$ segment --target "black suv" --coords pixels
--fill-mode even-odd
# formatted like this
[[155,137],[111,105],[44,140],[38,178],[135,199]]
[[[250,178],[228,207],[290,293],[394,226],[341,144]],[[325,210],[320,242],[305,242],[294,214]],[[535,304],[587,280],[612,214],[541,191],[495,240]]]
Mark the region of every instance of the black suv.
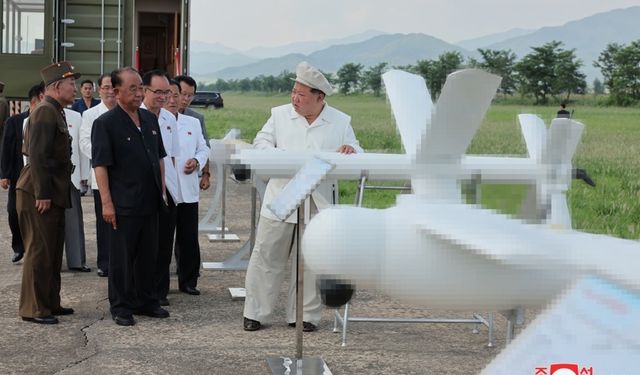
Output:
[[214,108],[223,108],[224,104],[223,103],[223,99],[220,93],[216,92],[201,91],[196,93],[192,101],[191,105],[196,106],[204,106],[206,109],[210,106],[214,106]]

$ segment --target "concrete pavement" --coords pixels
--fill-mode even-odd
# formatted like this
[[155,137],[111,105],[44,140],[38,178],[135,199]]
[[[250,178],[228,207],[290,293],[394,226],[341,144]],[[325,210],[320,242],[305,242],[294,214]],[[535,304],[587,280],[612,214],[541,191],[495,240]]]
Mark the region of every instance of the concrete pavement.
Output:
[[[242,331],[243,301],[232,301],[227,288],[244,286],[244,271],[201,271],[199,287],[203,295],[191,296],[177,291],[177,278],[172,274],[169,311],[171,318],[158,319],[136,316],[138,324],[132,327],[119,327],[111,320],[107,295],[107,279],[96,277],[95,220],[92,197],[82,197],[84,216],[88,264],[92,269],[91,273],[69,272],[63,260],[62,275],[62,301],[64,306],[75,308],[75,315],[60,317],[60,325],[46,326],[23,322],[17,314],[22,262],[17,265],[11,264],[10,233],[5,212],[7,192],[0,193],[0,338],[0,374],[270,374],[266,359],[270,356],[295,356],[295,330],[286,326],[284,308],[277,312],[273,323],[256,332]],[[304,354],[322,356],[334,374],[477,374],[505,345],[505,323],[502,317],[496,316],[495,347],[487,348],[487,329],[481,326],[479,335],[472,333],[473,326],[454,324],[387,324],[362,322],[350,323],[347,347],[340,347],[341,334],[332,332],[333,322],[332,311],[327,310],[317,332],[305,333]],[[383,295],[358,290],[352,308],[353,315],[364,316],[469,318],[471,313],[433,311],[399,303]],[[228,182],[227,224],[244,242],[249,236],[250,186]],[[200,240],[203,261],[222,261],[243,243],[210,243],[203,234]],[[204,194],[200,210],[202,215],[213,192],[209,191]],[[284,307],[285,291],[283,287],[281,297]]]

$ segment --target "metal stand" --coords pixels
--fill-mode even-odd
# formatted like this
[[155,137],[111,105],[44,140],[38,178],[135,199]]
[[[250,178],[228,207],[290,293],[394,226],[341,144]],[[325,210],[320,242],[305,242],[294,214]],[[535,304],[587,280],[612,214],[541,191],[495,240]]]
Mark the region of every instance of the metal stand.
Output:
[[520,307],[515,307],[517,308],[501,312],[506,317],[507,321],[506,344],[508,345],[513,339],[515,335],[515,327],[520,326],[524,324],[524,308]]
[[[334,332],[340,332],[339,325],[342,325],[342,341],[341,346],[346,346],[347,340],[347,330],[349,322],[370,322],[393,323],[443,323],[466,324],[474,324],[473,334],[479,333],[477,326],[481,324],[488,328],[488,347],[493,347],[493,335],[494,329],[493,318],[493,314],[488,314],[488,319],[483,318],[480,314],[474,313],[471,318],[467,319],[426,318],[392,318],[370,317],[353,317],[349,316],[350,310],[350,302],[345,305],[343,316],[337,308],[334,312]],[[356,194],[356,206],[362,206],[363,198],[365,189],[403,190],[410,190],[410,187],[390,186],[372,186],[366,185],[367,175],[362,175],[360,179],[359,187]],[[474,189],[475,200],[478,204],[480,200],[480,180],[479,175],[474,175],[472,182]]]
[[239,271],[246,270],[248,265],[248,258],[255,243],[256,218],[257,194],[257,190],[254,185],[251,190],[251,206],[250,239],[244,243],[241,248],[228,258],[221,262],[203,262],[203,269],[229,270],[237,270]]
[[303,304],[304,298],[303,294],[304,282],[304,262],[302,258],[301,244],[301,240],[304,229],[304,210],[305,202],[298,207],[296,234],[297,251],[296,264],[297,271],[296,274],[296,357],[293,359],[286,357],[272,357],[266,358],[273,375],[331,375],[331,372],[322,358],[317,356],[311,357],[303,357]]
[[[229,175],[229,166],[224,163],[224,159],[220,161],[216,161],[210,164],[215,165],[216,173],[216,184],[213,197],[211,203],[207,212],[199,223],[198,227],[199,233],[213,233],[208,235],[209,241],[239,241],[239,237],[235,234],[229,233],[229,229],[225,224],[226,202],[226,179]],[[216,215],[218,211],[218,207],[220,207],[219,213]]]
[[333,332],[340,332],[339,324],[342,326],[342,341],[341,346],[346,346],[347,340],[347,330],[349,322],[363,322],[386,323],[439,323],[443,324],[447,323],[460,324],[474,324],[476,326],[472,332],[478,335],[477,325],[482,324],[488,328],[488,337],[489,341],[487,347],[493,347],[493,335],[494,329],[493,318],[493,314],[489,313],[487,320],[478,314],[474,313],[471,318],[467,319],[428,318],[393,318],[371,317],[354,317],[349,315],[350,304],[346,303],[343,316],[337,308],[334,312],[334,325]]
[[296,231],[296,242],[297,246],[296,255],[296,327],[296,356],[293,360],[287,357],[268,357],[267,361],[271,370],[273,375],[300,375],[305,374],[318,375],[331,375],[330,371],[321,357],[303,357],[303,316],[304,288],[304,264],[302,250],[302,236],[304,232],[304,215],[305,203],[303,202],[298,208]]
[[305,165],[270,203],[269,208],[280,220],[285,220],[297,207],[296,245],[296,354],[295,361],[287,357],[269,357],[267,361],[273,375],[290,375],[313,374],[332,375],[321,357],[303,357],[303,323],[304,279],[304,263],[302,247],[302,237],[306,223],[305,219],[306,204],[312,191],[316,188],[334,166],[319,159],[314,159]]

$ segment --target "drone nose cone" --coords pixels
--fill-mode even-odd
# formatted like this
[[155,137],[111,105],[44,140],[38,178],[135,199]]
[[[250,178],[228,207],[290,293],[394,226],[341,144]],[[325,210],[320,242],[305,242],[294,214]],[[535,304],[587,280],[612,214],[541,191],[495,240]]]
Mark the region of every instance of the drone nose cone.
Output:
[[349,283],[369,283],[374,281],[380,269],[380,259],[384,252],[385,238],[384,216],[381,210],[375,210],[352,207],[343,207],[339,206],[325,209],[315,216],[306,227],[302,243],[302,249],[306,266],[317,275],[323,275],[327,278],[339,279]]

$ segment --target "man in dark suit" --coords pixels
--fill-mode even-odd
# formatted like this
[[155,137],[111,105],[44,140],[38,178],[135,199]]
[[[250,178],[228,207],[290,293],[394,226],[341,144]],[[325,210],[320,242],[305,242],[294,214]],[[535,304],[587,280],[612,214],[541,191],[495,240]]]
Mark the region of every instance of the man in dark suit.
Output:
[[63,107],[72,103],[76,92],[75,79],[80,76],[68,62],[64,61],[42,68],[41,74],[45,87],[45,99],[32,111],[25,129],[23,147],[23,152],[28,158],[28,162],[22,170],[17,183],[17,208],[19,223],[25,248],[25,254],[19,312],[23,320],[43,324],[56,324],[59,320],[53,315],[66,315],[73,314],[73,309],[62,307],[60,303],[60,273],[64,241],[64,210],[71,206],[70,193],[72,166],[70,158],[71,148],[67,124],[64,116]]
[[100,100],[93,98],[94,86],[93,81],[89,80],[83,80],[80,86],[81,97],[74,102],[71,109],[81,114],[88,109],[93,107],[99,104]]
[[6,120],[9,118],[10,114],[10,110],[8,102],[5,96],[4,95],[4,90],[5,86],[4,82],[0,82],[0,136],[2,133],[2,125],[4,125]]
[[561,103],[561,107],[560,110],[557,111],[557,118],[571,118],[571,113],[566,109],[566,105],[565,103]]
[[29,90],[28,95],[30,104],[27,111],[17,114],[9,118],[5,125],[0,156],[0,186],[4,189],[9,189],[7,204],[8,219],[9,225],[12,235],[12,248],[14,253],[12,259],[13,264],[18,262],[24,257],[24,248],[20,230],[16,208],[16,184],[20,173],[24,165],[22,153],[23,127],[24,121],[35,107],[44,97],[44,89],[43,82],[34,86]]
[[166,205],[162,158],[166,156],[162,141],[158,120],[151,112],[140,108],[143,98],[142,80],[137,71],[131,68],[123,68],[112,73],[111,80],[117,101],[116,106],[96,119],[91,127],[92,161],[101,198],[103,219],[113,228],[109,233],[109,266],[108,281],[110,310],[115,324],[127,326],[136,324],[132,314],[145,315],[157,318],[166,318],[170,313],[160,306],[154,287],[154,275],[158,250],[158,211]]

